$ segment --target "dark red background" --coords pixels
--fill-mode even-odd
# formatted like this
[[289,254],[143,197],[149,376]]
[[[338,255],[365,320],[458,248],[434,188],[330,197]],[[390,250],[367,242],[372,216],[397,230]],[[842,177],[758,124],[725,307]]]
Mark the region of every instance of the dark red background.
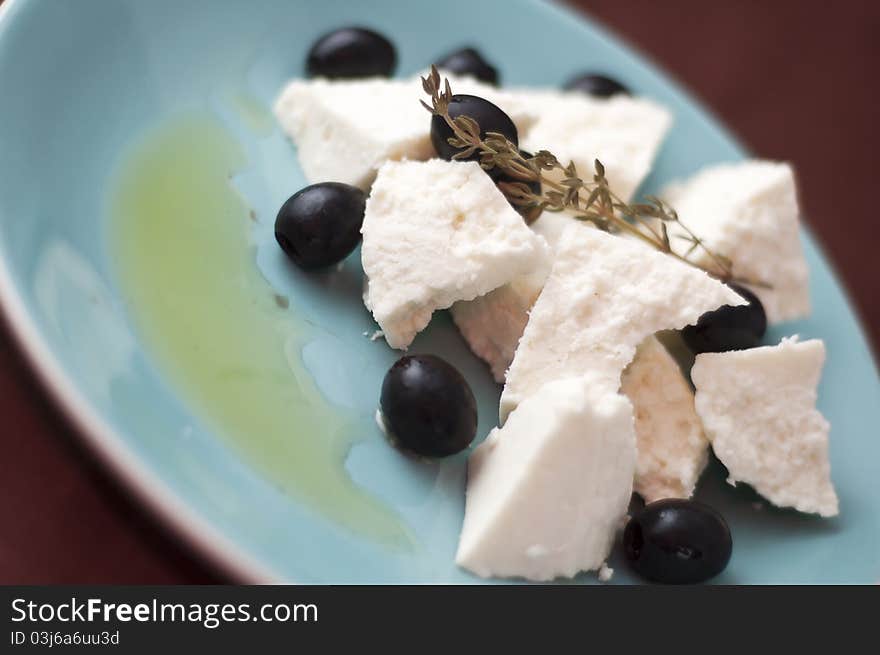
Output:
[[[880,343],[880,306],[877,302],[878,225],[880,204],[874,202],[875,177],[880,163],[876,105],[880,56],[880,2],[782,0],[666,0],[584,0],[571,3],[588,11],[671,72],[706,102],[759,156],[793,161],[797,168],[805,212],[859,308],[875,351]],[[0,583],[199,583],[223,581],[130,502],[91,460],[36,383],[5,332],[0,332],[0,411],[4,425],[0,439]]]

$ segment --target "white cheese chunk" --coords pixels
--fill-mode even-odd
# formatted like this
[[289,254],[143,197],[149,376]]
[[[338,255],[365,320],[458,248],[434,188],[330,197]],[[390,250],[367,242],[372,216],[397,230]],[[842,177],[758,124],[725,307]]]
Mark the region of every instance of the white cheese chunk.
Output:
[[[310,183],[329,181],[343,182],[367,189],[372,182],[378,169],[385,161],[406,159],[424,160],[436,155],[430,140],[430,115],[418,101],[426,99],[418,77],[405,80],[389,80],[381,77],[356,80],[292,80],[282,91],[275,103],[274,112],[283,130],[296,144],[301,168]],[[506,105],[509,114],[519,128],[525,129],[533,122],[532,114],[517,109],[518,105],[493,87],[472,79],[450,76],[450,82],[459,92],[475,94]]]
[[[639,346],[635,358],[625,370],[621,380],[621,392],[629,398],[634,407],[639,455],[634,488],[647,502],[670,497],[690,498],[708,459],[708,443],[694,408],[694,393],[676,361],[654,336],[650,336]],[[528,313],[541,290],[545,279],[534,273],[516,280],[472,301],[456,303],[451,309],[454,321],[474,353],[488,363],[497,382],[502,383],[528,319]],[[545,221],[546,213],[535,225]]]
[[651,336],[640,345],[634,358],[621,377],[621,391],[633,403],[638,454],[634,488],[648,503],[664,498],[690,498],[707,461],[709,445],[694,406],[694,393],[676,361],[656,337]]
[[728,469],[731,482],[738,481],[746,482],[773,504],[830,517],[838,513],[838,500],[831,481],[828,448],[829,424],[815,407],[817,387],[825,357],[824,343],[818,339],[799,342],[795,339],[782,340],[779,345],[721,353],[698,354],[691,373],[696,389],[696,408],[716,456]]
[[[521,276],[509,283],[473,300],[457,302],[450,308],[453,320],[471,349],[476,355],[488,363],[496,381],[504,383],[505,374],[513,359],[514,352],[528,320],[528,313],[540,293],[552,265],[552,252],[548,251],[543,263],[529,274]],[[545,212],[531,226],[534,232],[544,237],[551,249],[555,248],[565,228],[575,222],[568,214]]]
[[[715,250],[732,259],[735,275],[766,281],[772,288],[752,287],[763,304],[769,323],[775,323],[805,317],[810,311],[808,268],[800,238],[798,201],[794,173],[789,164],[766,161],[747,161],[741,163],[717,165],[703,171],[684,183],[671,186],[661,194],[677,211],[683,223]],[[698,250],[703,263],[709,263],[709,256]],[[672,224],[671,234],[677,233]]]
[[480,576],[517,577],[544,582],[560,576],[571,577],[581,571],[599,569],[607,558],[630,499],[636,454],[631,405],[617,393],[606,394],[587,378],[557,380],[541,388],[512,413],[504,427],[494,429],[469,459],[465,517],[455,562]]
[[361,80],[333,81],[322,79],[292,81],[284,89],[275,103],[274,112],[283,130],[296,144],[301,168],[308,182],[337,181],[367,189],[380,165],[391,159],[428,159],[434,152],[429,136],[429,114],[418,103],[419,95],[415,86],[404,81],[370,78]]
[[[453,320],[473,353],[482,359],[488,364],[496,382],[503,384],[519,341],[527,324],[529,312],[540,294],[552,266],[553,254],[559,243],[565,228],[574,224],[593,230],[592,224],[574,219],[569,212],[544,212],[531,226],[534,231],[544,237],[551,249],[544,264],[533,272],[471,301],[456,302],[451,309]],[[628,238],[626,234],[620,234],[624,238]]]
[[567,227],[560,241],[550,275],[535,304],[507,375],[500,406],[501,421],[524,399],[551,380],[592,373],[613,392],[619,389],[621,372],[633,358],[637,346],[647,337],[661,330],[678,329],[697,321],[702,314],[724,305],[746,304],[744,300],[730,288],[697,269],[634,241],[577,225]]
[[595,159],[600,159],[605,167],[607,180],[617,195],[625,201],[629,200],[649,172],[656,154],[672,123],[671,113],[653,101],[619,94],[609,98],[592,98],[581,93],[523,89],[512,93],[525,111],[531,110],[537,118],[532,126],[520,139],[521,148],[534,153],[543,148],[553,153],[563,165],[574,162],[581,177],[591,180]]
[[367,202],[363,226],[362,263],[368,281],[365,298],[389,345],[395,348],[406,348],[418,332],[427,325],[434,310],[447,308],[458,300],[471,300],[539,267],[546,260],[548,247],[544,239],[530,230],[477,163],[436,160],[424,162],[387,162],[380,170]]

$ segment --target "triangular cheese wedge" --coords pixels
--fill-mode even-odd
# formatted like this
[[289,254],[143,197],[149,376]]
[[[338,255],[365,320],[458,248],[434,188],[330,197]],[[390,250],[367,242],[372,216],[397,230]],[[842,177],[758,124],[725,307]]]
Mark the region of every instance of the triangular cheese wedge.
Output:
[[799,342],[795,339],[784,340],[778,345],[721,353],[706,353],[698,355],[692,370],[692,378],[696,387],[696,408],[717,458],[728,468],[730,482],[744,481],[774,504],[824,516],[835,516],[838,512],[838,500],[831,481],[828,448],[829,424],[815,406],[818,384],[825,357],[824,343],[818,339]]
[[661,330],[678,329],[697,321],[702,314],[724,305],[746,304],[744,300],[730,288],[697,269],[635,241],[575,225],[567,228],[560,241],[551,273],[533,309],[509,370],[500,405],[501,422],[523,400],[549,381],[589,373],[614,393],[619,389],[621,372],[635,355],[636,347],[647,337]]
[[379,324],[389,345],[395,348],[406,348],[418,332],[427,325],[434,310],[447,308],[457,301],[473,299],[541,266],[547,257],[548,247],[543,238],[531,231],[485,172],[474,162],[435,160],[424,162],[388,162],[380,170],[367,202],[363,225],[362,264],[368,280],[365,302]]
[[593,98],[578,92],[565,92],[524,89],[510,92],[519,107],[533,112],[538,118],[521,138],[521,147],[533,153],[544,148],[553,153],[563,165],[574,162],[581,178],[590,179],[594,172],[594,161],[598,158],[603,162],[611,188],[625,201],[629,200],[651,169],[655,157],[672,123],[672,117],[668,110],[651,100],[623,95],[616,95],[610,98]]
[[571,577],[581,571],[598,569],[608,556],[630,500],[636,453],[631,404],[617,393],[607,394],[585,377],[551,382],[523,402],[502,428],[495,428],[469,459],[465,517],[456,558],[457,564],[483,577],[517,577],[544,582],[560,576]]
[[[789,164],[764,161],[747,161],[708,167],[686,182],[672,186],[661,194],[676,210],[683,223],[716,251],[722,253],[733,261],[735,275],[768,282],[770,288],[756,286],[751,289],[761,300],[770,324],[804,317],[810,314],[808,269],[800,237],[798,200],[794,174]],[[706,264],[710,263],[707,255],[702,251],[695,253]],[[670,235],[679,233],[675,225],[671,225]]]

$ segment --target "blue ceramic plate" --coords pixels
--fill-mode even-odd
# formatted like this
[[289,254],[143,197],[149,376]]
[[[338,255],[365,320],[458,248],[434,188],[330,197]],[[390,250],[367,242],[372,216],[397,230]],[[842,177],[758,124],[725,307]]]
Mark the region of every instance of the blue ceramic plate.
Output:
[[[149,505],[218,564],[242,579],[312,582],[477,582],[452,563],[463,510],[464,457],[426,466],[403,458],[382,440],[372,417],[383,373],[396,354],[362,335],[376,328],[358,300],[358,257],[349,258],[339,284],[315,285],[284,264],[271,237],[271,218],[282,200],[304,184],[294,151],[263,114],[286,79],[300,74],[308,46],[318,35],[343,23],[373,26],[391,38],[399,49],[399,74],[412,74],[446,51],[466,43],[479,44],[510,84],[556,85],[580,69],[602,70],[673,109],[676,123],[644,190],[650,191],[709,163],[744,158],[744,149],[677,85],[600,28],[553,5],[522,0],[420,2],[324,0],[320,2],[194,0],[187,2],[6,0],[0,12],[0,297],[8,322],[49,389],[98,453]],[[337,525],[251,467],[204,413],[198,413],[143,339],[116,272],[108,226],[108,196],[128,151],[164,123],[193,110],[210,113],[234,135],[245,155],[232,183],[261,220],[251,231],[257,248],[251,264],[289,302],[288,315],[311,326],[311,340],[298,355],[327,403],[355,417],[353,446],[344,456],[345,471],[363,493],[397,516],[413,540],[406,548],[386,546]],[[704,476],[698,495],[724,512],[735,535],[734,557],[719,583],[877,582],[880,578],[880,439],[880,384],[867,344],[844,293],[815,243],[806,237],[815,314],[808,320],[774,329],[768,341],[793,333],[826,340],[828,355],[818,405],[831,422],[832,473],[842,504],[839,518],[824,520],[766,507],[750,491],[727,486],[717,465]],[[479,439],[493,426],[498,390],[482,366],[467,350],[443,313],[414,348],[438,352],[458,365],[474,386],[481,412]],[[614,582],[632,581],[616,556]],[[211,258],[212,252],[193,252],[193,258]]]

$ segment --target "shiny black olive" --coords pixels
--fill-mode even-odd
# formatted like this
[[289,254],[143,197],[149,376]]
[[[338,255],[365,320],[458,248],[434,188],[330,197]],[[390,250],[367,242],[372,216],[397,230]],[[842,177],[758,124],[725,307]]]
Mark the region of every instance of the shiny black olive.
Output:
[[676,499],[665,499],[648,504],[634,514],[625,527],[623,538],[625,555],[631,567],[641,576],[650,581],[669,584],[679,584],[703,582],[721,573],[729,562],[732,551],[732,538],[728,525],[720,514],[709,506],[692,500]]
[[283,250],[295,264],[304,269],[314,269],[329,266],[339,262],[354,250],[361,238],[360,229],[364,218],[366,195],[361,189],[343,183],[325,182],[305,187],[292,196],[283,204],[276,217],[275,226],[276,239]]
[[356,27],[347,27],[325,34],[314,43],[309,51],[306,65],[307,75],[331,78],[354,78],[376,76],[391,76],[396,66],[396,52],[391,42],[383,36],[372,30]]
[[[508,115],[498,107],[485,99],[473,95],[457,94],[452,96],[448,107],[449,115],[452,119],[463,115],[468,116],[477,122],[480,128],[481,137],[485,137],[487,132],[495,132],[501,134],[514,145],[518,145],[518,135],[516,127]],[[449,145],[448,139],[453,136],[452,130],[442,116],[434,115],[431,119],[431,139],[438,156],[447,160],[451,160],[455,154],[464,149]],[[469,156],[465,160],[479,160],[479,151]]]
[[436,63],[437,68],[459,75],[468,75],[492,85],[498,85],[498,71],[488,63],[476,49],[468,47],[456,51],[445,56]]
[[439,457],[454,454],[466,448],[475,437],[477,425],[477,408],[473,393],[467,382],[457,369],[441,358],[433,355],[411,355],[400,358],[387,372],[382,385],[380,400],[380,407],[384,424],[390,435],[402,448],[424,456]]

